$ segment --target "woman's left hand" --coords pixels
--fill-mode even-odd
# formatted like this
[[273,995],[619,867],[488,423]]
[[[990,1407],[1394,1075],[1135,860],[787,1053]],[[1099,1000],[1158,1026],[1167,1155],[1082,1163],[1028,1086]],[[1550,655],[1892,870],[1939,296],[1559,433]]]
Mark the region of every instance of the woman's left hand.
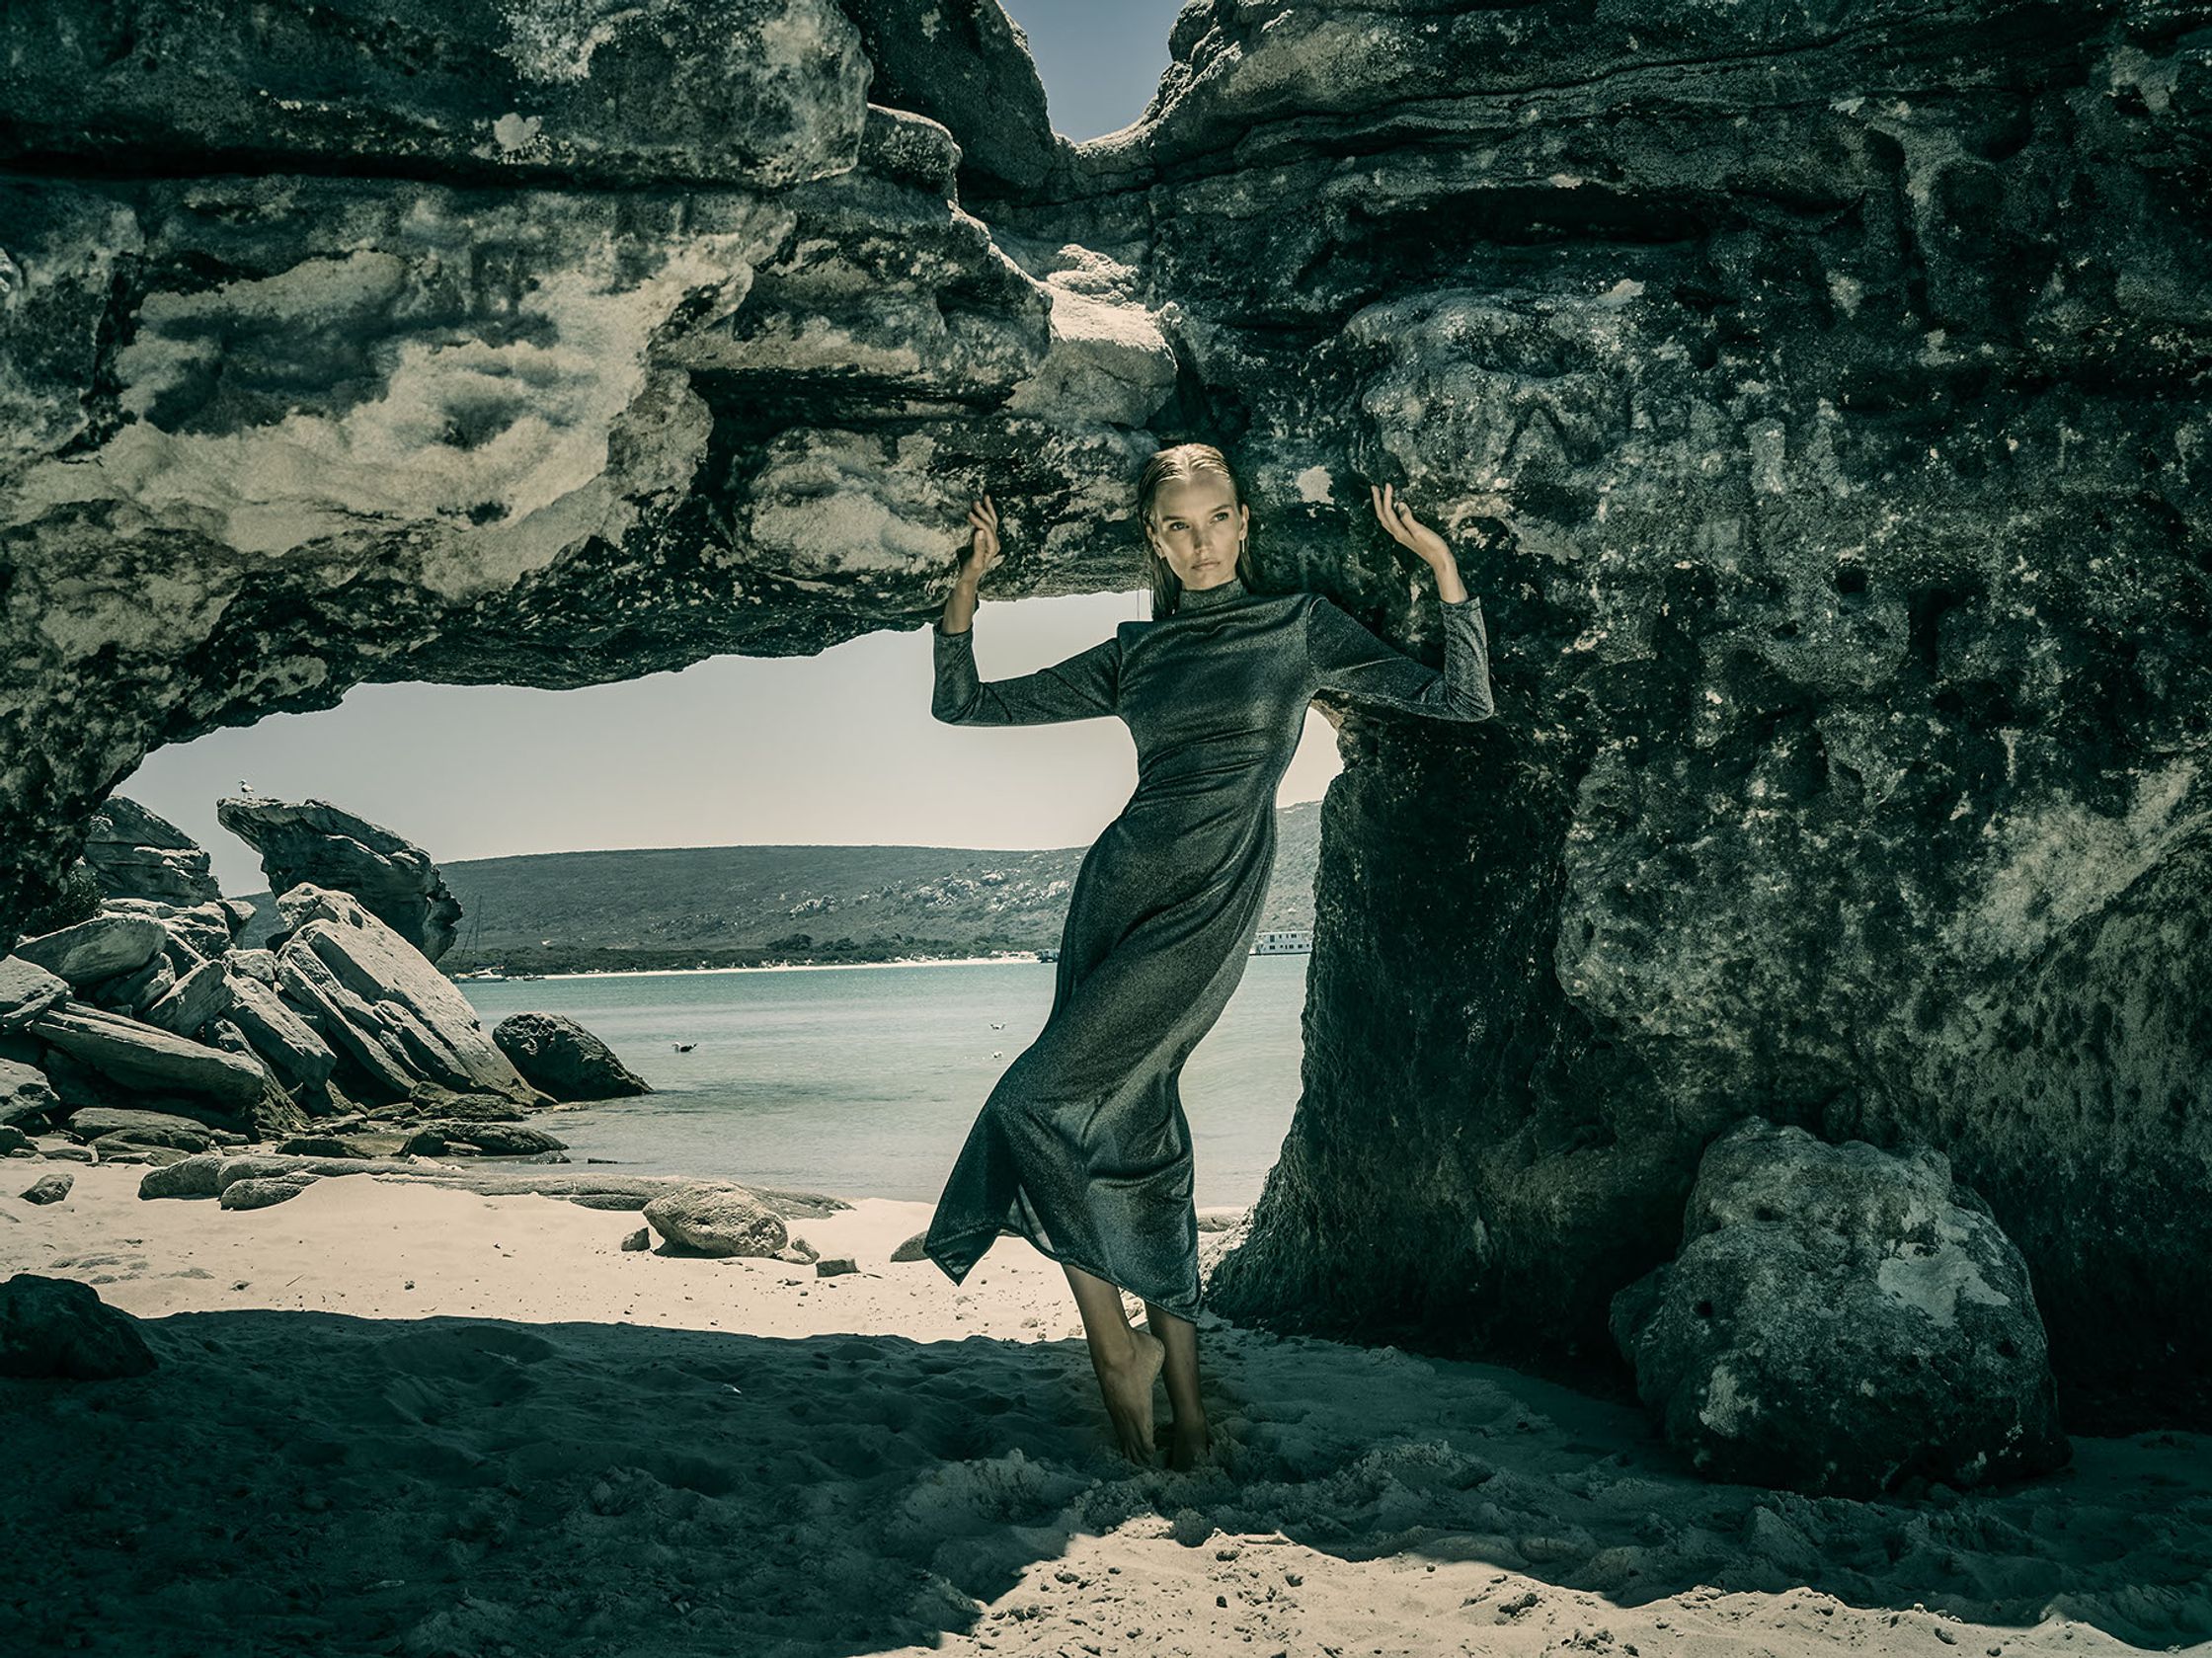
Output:
[[1461,602],[1467,596],[1455,558],[1443,536],[1419,521],[1408,505],[1395,497],[1394,487],[1386,485],[1379,489],[1370,485],[1377,516],[1394,538],[1417,554],[1433,571],[1440,598],[1448,602]]
[[1419,521],[1408,504],[1394,496],[1394,486],[1384,485],[1379,489],[1371,484],[1371,495],[1378,517],[1390,534],[1437,571],[1454,562],[1449,546],[1440,534]]

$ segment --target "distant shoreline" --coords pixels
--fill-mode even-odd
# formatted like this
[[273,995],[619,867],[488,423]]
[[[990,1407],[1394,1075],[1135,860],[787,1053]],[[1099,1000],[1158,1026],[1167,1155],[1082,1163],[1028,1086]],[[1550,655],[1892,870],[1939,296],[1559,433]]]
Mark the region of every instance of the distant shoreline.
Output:
[[454,978],[451,982],[458,985],[529,982],[536,980],[594,980],[627,977],[693,976],[722,974],[826,971],[943,965],[970,966],[1018,964],[1029,965],[1055,965],[1037,961],[1034,956],[1006,955],[989,957],[948,958],[911,958],[878,962],[779,964],[684,969],[627,970],[604,970],[534,975],[524,979],[514,977],[493,978]]

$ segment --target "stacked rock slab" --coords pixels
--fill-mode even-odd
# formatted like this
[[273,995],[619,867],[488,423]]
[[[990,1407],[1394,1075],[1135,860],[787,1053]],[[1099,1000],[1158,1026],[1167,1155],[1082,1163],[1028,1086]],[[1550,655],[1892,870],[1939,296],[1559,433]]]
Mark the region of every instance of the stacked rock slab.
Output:
[[221,893],[211,870],[209,856],[178,827],[135,802],[119,795],[109,797],[94,814],[83,853],[107,898],[152,900],[183,908],[221,901]]
[[[1240,466],[1270,580],[1327,592],[1409,651],[1435,659],[1425,578],[1374,524],[1367,484],[1392,481],[1449,538],[1489,618],[1500,717],[1464,732],[1337,705],[1345,766],[1325,810],[1303,1103],[1244,1242],[1215,1274],[1215,1304],[1236,1317],[1625,1377],[1606,1329],[1612,1296],[1672,1256],[1702,1150],[1747,1111],[1838,1141],[1934,1145],[2022,1250],[2068,1399],[2212,1421],[2212,1159],[2204,1145],[2212,1052],[2212,788],[2206,704],[2212,100],[2205,4],[1772,7],[1194,2],[1177,15],[1159,93],[1132,129],[1061,154],[1039,140],[1001,21],[950,32],[938,7],[655,0],[584,21],[484,0],[398,14],[372,41],[317,11],[138,2],[98,30],[68,0],[18,0],[0,19],[12,119],[0,126],[0,242],[21,276],[0,299],[0,530],[12,575],[0,662],[0,925],[45,902],[98,804],[152,748],[394,679],[566,687],[678,669],[715,654],[803,654],[937,607],[968,498],[990,487],[1008,532],[999,595],[1129,591],[1136,469],[1161,441],[1218,440]],[[1002,106],[947,131],[920,110],[930,83],[996,88]]]
[[503,1095],[524,1105],[544,1104],[545,1096],[526,1081],[486,1034],[465,997],[420,954],[350,895],[301,883],[276,901],[293,930],[276,954],[277,987],[327,1042],[352,1059],[372,1087],[371,1101],[394,1101],[409,1097],[420,1078],[457,1089]]

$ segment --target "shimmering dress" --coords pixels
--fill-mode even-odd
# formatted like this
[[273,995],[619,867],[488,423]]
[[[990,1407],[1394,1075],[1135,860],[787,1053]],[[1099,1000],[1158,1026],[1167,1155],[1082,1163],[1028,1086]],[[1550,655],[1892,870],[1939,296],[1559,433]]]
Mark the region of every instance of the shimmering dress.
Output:
[[1184,592],[1174,615],[1119,624],[1114,637],[1038,672],[984,684],[975,668],[972,633],[934,629],[933,716],[962,725],[1027,725],[1118,714],[1135,736],[1140,777],[1132,797],[1082,860],[1065,923],[1052,1009],[1038,1037],[1006,1069],[987,1100],[950,1173],[924,1240],[925,1252],[958,1284],[1007,1227],[1050,1257],[1078,1267],[1188,1319],[1200,1310],[1192,1140],[1179,1092],[1180,1069],[1239,985],[1266,903],[1276,848],[1275,790],[1300,742],[1310,698],[1323,687],[1418,714],[1470,722],[1492,715],[1486,633],[1476,596],[1444,603],[1445,665],[1441,673],[1395,650],[1322,594],[1254,594],[1235,581]]

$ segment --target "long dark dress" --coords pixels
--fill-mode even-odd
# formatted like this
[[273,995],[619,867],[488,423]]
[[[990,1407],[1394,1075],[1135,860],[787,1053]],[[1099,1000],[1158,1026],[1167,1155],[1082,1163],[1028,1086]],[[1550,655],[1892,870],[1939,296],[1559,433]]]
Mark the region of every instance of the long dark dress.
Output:
[[1192,1140],[1177,1086],[1185,1060],[1216,1021],[1242,978],[1263,911],[1275,856],[1275,796],[1315,691],[1324,687],[1416,713],[1468,722],[1492,715],[1486,634],[1476,596],[1444,604],[1446,663],[1441,673],[1395,650],[1322,594],[1252,594],[1234,578],[1220,587],[1185,591],[1172,616],[1120,623],[1114,637],[1039,672],[984,684],[975,671],[972,632],[934,630],[933,715],[955,725],[1024,725],[1118,714],[1133,732],[1140,765],[1136,791],[1082,860],[1065,923],[1052,1011],[1037,1038],[1006,1069],[987,1100],[953,1167],[924,1239],[925,1252],[958,1284],[1006,1226],[1051,1257],[1078,1267],[1188,1319],[1200,1310]]

